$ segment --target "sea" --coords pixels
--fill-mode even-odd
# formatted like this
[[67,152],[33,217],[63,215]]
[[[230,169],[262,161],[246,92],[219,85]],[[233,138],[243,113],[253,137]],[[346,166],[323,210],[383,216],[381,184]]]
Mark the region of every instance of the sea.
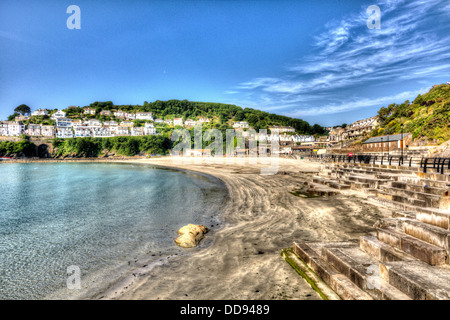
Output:
[[[92,299],[134,270],[174,255],[185,255],[210,244],[215,231],[221,227],[220,215],[226,202],[227,194],[225,185],[217,178],[193,172],[168,169],[148,165],[109,163],[4,163],[0,164],[0,299],[26,300],[31,299]],[[189,223],[202,224],[211,230],[199,248],[191,249],[179,248],[174,242],[178,229]]]

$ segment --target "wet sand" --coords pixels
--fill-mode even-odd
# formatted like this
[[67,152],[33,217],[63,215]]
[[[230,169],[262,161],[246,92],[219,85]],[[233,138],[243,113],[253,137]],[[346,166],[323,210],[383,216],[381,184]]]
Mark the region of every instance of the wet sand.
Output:
[[276,175],[261,175],[260,167],[268,167],[262,164],[248,164],[247,159],[231,159],[228,163],[208,164],[203,162],[191,163],[181,163],[169,157],[162,158],[131,160],[126,162],[149,164],[196,171],[212,175],[222,180],[229,190],[229,198],[221,216],[223,226],[206,237],[212,237],[213,243],[205,248],[200,247],[189,250],[189,254],[184,256],[173,256],[165,262],[154,266],[142,272],[125,286],[119,286],[100,296],[107,299],[201,299],[212,300],[235,299],[249,300],[268,299],[321,299],[318,295],[281,257],[281,250],[292,246],[292,241],[337,241],[355,239],[374,230],[373,225],[378,219],[389,214],[387,210],[363,203],[364,195],[337,195],[328,197],[302,198],[288,193],[308,179],[309,181],[314,172],[318,172],[321,163],[304,160],[279,159],[279,169]]

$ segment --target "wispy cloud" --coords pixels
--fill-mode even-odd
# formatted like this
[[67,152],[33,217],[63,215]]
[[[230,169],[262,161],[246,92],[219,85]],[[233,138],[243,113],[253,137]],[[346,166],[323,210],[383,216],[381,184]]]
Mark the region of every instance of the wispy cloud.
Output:
[[[381,98],[360,97],[350,103],[318,105],[324,95],[328,96],[329,100],[344,101],[342,93],[356,88],[382,84],[397,83],[401,80],[415,80],[419,82],[428,77],[441,75],[450,71],[450,34],[442,31],[444,27],[435,22],[439,19],[449,22],[450,5],[444,0],[417,0],[413,1],[395,0],[386,0],[376,3],[381,9],[381,29],[368,29],[366,25],[367,15],[365,7],[337,22],[330,22],[325,26],[326,30],[315,37],[314,54],[302,58],[300,62],[293,62],[286,67],[284,76],[278,77],[269,76],[252,79],[239,84],[233,90],[242,92],[253,92],[252,97],[258,105],[269,109],[286,107],[286,113],[301,116],[343,112],[369,106],[380,106],[385,103],[389,103],[401,97],[406,99],[418,94],[420,90],[407,91]],[[310,97],[316,95],[318,102],[311,101],[299,107],[299,102],[304,100],[303,95]]]

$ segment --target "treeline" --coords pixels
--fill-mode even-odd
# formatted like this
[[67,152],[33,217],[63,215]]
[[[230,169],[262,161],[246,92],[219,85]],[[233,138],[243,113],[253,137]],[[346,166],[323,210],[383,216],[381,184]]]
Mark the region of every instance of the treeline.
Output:
[[151,136],[129,137],[124,136],[122,137],[100,138],[89,138],[54,139],[53,143],[55,148],[53,155],[53,157],[75,156],[76,157],[97,157],[102,154],[109,153],[113,153],[117,155],[130,156],[134,156],[140,154],[155,154],[164,155],[168,153],[172,146],[172,142],[167,137],[161,136]]
[[24,138],[23,140],[17,142],[9,141],[1,141],[0,144],[0,156],[11,156],[15,155],[19,157],[25,156],[26,157],[31,157],[35,156],[36,152],[36,146],[35,144],[30,142],[28,139]]
[[[185,120],[189,118],[205,117],[218,119],[221,124],[226,124],[229,120],[240,121],[248,121],[249,125],[257,130],[262,129],[267,129],[270,125],[289,126],[294,127],[299,134],[323,134],[327,131],[318,124],[312,126],[304,120],[292,118],[249,108],[244,109],[235,105],[218,103],[202,102],[196,102],[185,100],[174,100],[162,101],[158,100],[154,102],[150,102],[145,101],[143,105],[114,105],[112,101],[91,103],[89,107],[96,109],[97,114],[104,110],[120,109],[129,112],[135,111],[152,112],[155,118],[171,118],[181,116]],[[72,108],[68,113],[82,113],[81,108]]]

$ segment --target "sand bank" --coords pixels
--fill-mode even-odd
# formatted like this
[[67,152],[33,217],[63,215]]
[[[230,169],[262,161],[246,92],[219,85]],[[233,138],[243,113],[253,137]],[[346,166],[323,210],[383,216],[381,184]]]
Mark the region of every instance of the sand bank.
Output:
[[299,275],[281,258],[280,253],[283,248],[291,247],[293,241],[336,241],[354,239],[373,230],[373,224],[380,218],[389,214],[386,210],[365,204],[359,196],[338,195],[329,197],[303,198],[290,194],[291,190],[312,176],[306,172],[317,172],[321,164],[304,160],[280,159],[278,173],[274,175],[261,175],[260,168],[266,166],[259,164],[249,165],[246,159],[232,159],[226,163],[210,164],[200,162],[194,163],[182,163],[167,156],[166,158],[132,160],[128,162],[150,164],[196,171],[215,176],[225,183],[229,191],[229,198],[222,214],[223,226],[211,235],[213,243],[206,248],[189,249],[191,254],[179,257],[172,257],[164,263],[156,265],[137,278],[124,290],[118,288],[103,297],[115,299],[312,299],[321,299]]

